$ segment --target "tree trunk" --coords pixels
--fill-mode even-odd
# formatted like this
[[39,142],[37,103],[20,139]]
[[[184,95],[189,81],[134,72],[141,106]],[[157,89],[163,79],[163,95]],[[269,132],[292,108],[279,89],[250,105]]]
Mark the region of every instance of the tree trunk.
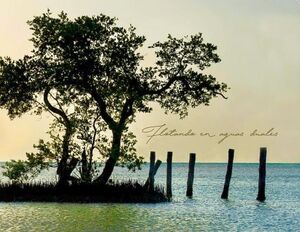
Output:
[[75,169],[79,160],[77,158],[73,157],[72,157],[69,163],[65,163],[67,164],[65,165],[62,172],[60,173],[59,178],[57,185],[57,187],[63,187],[68,185],[68,181],[72,179],[71,176],[72,171]]
[[62,156],[58,164],[57,173],[59,177],[59,179],[57,185],[62,186],[66,185],[68,184],[68,180],[70,176],[68,164],[69,154],[69,145],[72,134],[72,126],[70,121],[66,113],[61,109],[57,108],[51,104],[48,98],[51,90],[50,87],[47,87],[44,92],[43,100],[48,109],[53,113],[58,115],[63,119],[63,123],[65,127],[65,134],[64,134],[62,147],[63,149]]
[[83,182],[87,182],[87,183],[91,181],[91,171],[89,167],[89,163],[88,162],[85,148],[84,147],[81,157],[81,169],[80,174],[81,172],[81,178]]
[[57,187],[59,188],[64,187],[68,185],[68,179],[69,179],[66,174],[66,172],[64,172],[60,174],[59,177],[57,184],[56,182],[56,187]]
[[106,184],[110,177],[112,173],[114,168],[117,161],[117,160],[111,157],[109,157],[105,164],[105,166],[101,174],[95,181],[96,182],[98,182],[102,184]]
[[[69,170],[68,169],[70,168],[68,164],[69,154],[69,146],[70,140],[72,133],[72,129],[70,125],[66,125],[66,129],[65,134],[63,140],[63,151],[61,160],[59,162],[57,170],[57,173],[59,177],[58,183],[59,181],[59,185],[67,185],[67,182],[70,176]],[[75,168],[74,166],[73,170]]]
[[102,184],[106,184],[110,177],[112,173],[118,159],[120,155],[121,142],[122,130],[115,130],[117,131],[113,131],[113,139],[112,146],[109,158],[108,159],[105,164],[104,168],[101,174],[98,178],[94,179],[96,180],[94,181]]

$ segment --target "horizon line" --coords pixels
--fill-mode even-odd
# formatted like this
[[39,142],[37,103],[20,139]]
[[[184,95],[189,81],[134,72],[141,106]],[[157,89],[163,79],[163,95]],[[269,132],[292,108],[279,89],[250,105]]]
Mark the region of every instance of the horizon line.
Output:
[[[209,162],[201,162],[197,161],[194,163],[199,164],[225,164],[229,162],[214,161],[214,162],[207,161]],[[300,162],[265,162],[268,164],[300,164]],[[259,161],[255,162],[246,162],[236,161],[238,162],[234,162],[232,163],[241,164],[259,164]],[[184,161],[174,161],[171,163],[175,164],[173,163],[187,163],[187,164],[190,162]],[[8,160],[4,161],[0,161],[0,163],[3,163],[11,161],[12,160]],[[150,161],[146,161],[145,164],[148,164],[149,162]],[[162,163],[167,163],[166,161],[162,161]],[[53,163],[55,163],[54,161]],[[117,165],[116,167],[118,167]]]

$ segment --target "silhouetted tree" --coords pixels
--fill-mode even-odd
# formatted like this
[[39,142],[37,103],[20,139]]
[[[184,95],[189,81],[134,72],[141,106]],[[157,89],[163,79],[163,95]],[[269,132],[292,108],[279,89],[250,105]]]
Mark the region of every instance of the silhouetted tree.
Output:
[[[110,154],[111,140],[108,132],[106,123],[102,120],[96,105],[88,98],[81,97],[76,100],[75,108],[74,110],[79,117],[77,117],[76,124],[76,133],[77,141],[83,149],[81,157],[81,164],[79,168],[80,180],[86,182],[91,182],[99,171],[99,166],[103,164]],[[141,168],[141,164],[143,164],[143,157],[138,156],[135,148],[136,140],[135,136],[131,132],[125,131],[122,138],[121,154],[119,159],[116,164],[118,166],[126,167],[130,170],[134,171]],[[98,159],[94,159],[95,155],[96,155]]]
[[[63,125],[63,139],[61,142],[61,154],[56,157],[58,164],[57,174],[59,175],[59,184],[66,183],[72,171],[76,166],[78,159],[69,152],[69,147],[76,128],[74,126],[74,114],[68,114],[66,109],[70,106],[70,101],[73,93],[71,91],[62,93],[62,89],[57,88],[55,89],[51,88],[51,86],[34,79],[31,66],[33,61],[30,57],[26,56],[22,59],[14,61],[9,58],[0,58],[0,107],[7,109],[10,117],[14,118],[34,109],[34,114],[40,114],[45,110],[51,113],[59,124]],[[46,153],[43,154],[47,157]]]
[[[58,89],[73,98],[89,95],[97,105],[100,115],[112,133],[112,141],[107,160],[101,174],[95,181],[106,183],[121,155],[121,141],[123,133],[128,129],[127,125],[133,121],[137,112],[151,112],[150,102],[158,102],[165,111],[177,114],[182,118],[187,115],[189,107],[196,107],[202,104],[208,105],[210,100],[218,95],[223,96],[227,89],[226,84],[217,82],[216,78],[211,75],[203,73],[203,70],[212,64],[220,61],[219,57],[215,52],[217,47],[212,44],[204,42],[201,33],[180,39],[174,38],[170,34],[165,42],[156,42],[151,48],[156,52],[157,62],[151,67],[141,67],[140,63],[144,58],[138,51],[145,41],[145,37],[135,34],[135,28],[131,26],[127,29],[116,25],[116,19],[103,15],[90,17],[86,16],[79,17],[72,20],[63,12],[57,17],[52,17],[50,11],[28,22],[33,33],[32,41],[34,48],[30,56],[26,56],[21,60],[15,62],[20,78],[25,78],[25,89],[30,89],[30,94],[25,93],[22,102],[14,101],[8,104],[14,105],[18,109],[8,109],[12,111],[25,110],[32,97],[32,92],[43,91],[47,88]],[[17,90],[24,92],[23,86],[17,86]],[[76,91],[76,96],[71,95],[72,91]],[[42,87],[36,89],[35,85]]]

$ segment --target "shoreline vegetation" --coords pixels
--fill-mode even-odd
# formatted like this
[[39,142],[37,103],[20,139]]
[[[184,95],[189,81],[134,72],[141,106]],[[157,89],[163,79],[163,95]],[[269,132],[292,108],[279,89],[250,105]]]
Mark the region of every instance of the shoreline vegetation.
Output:
[[167,202],[168,200],[164,193],[164,188],[161,186],[155,185],[153,192],[137,181],[129,180],[124,182],[116,181],[111,181],[106,184],[90,183],[74,183],[67,186],[59,187],[53,182],[43,182],[21,183],[0,183],[0,202],[56,202],[61,203],[65,202],[74,203],[154,203]]

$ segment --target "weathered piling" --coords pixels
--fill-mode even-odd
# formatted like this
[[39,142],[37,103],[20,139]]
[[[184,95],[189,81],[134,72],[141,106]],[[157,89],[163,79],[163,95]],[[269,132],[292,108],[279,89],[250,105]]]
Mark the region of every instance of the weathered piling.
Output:
[[189,167],[188,174],[187,185],[186,196],[188,197],[192,197],[193,193],[193,189],[194,173],[194,169],[195,165],[196,155],[195,153],[190,153],[189,162]]
[[[158,169],[159,169],[160,166],[162,162],[161,160],[157,160],[155,163],[153,175],[154,178],[156,174]],[[147,188],[149,187],[150,179],[149,177],[148,177],[145,183],[144,187]]]
[[169,200],[172,196],[172,157],[173,153],[172,152],[168,152],[167,155],[167,170],[166,187],[166,195]]
[[265,187],[266,169],[266,164],[267,148],[263,147],[261,148],[260,149],[260,156],[259,173],[258,190],[258,194],[256,200],[260,201],[264,201],[266,199],[265,194]]
[[154,177],[156,175],[157,171],[159,168],[162,162],[161,160],[157,160],[155,163],[154,170]]
[[234,157],[234,151],[233,149],[229,149],[228,152],[228,158],[227,171],[226,173],[224,186],[223,191],[221,197],[223,199],[228,199],[228,195],[230,183],[231,178],[232,174],[233,161]]
[[150,160],[149,175],[148,180],[149,178],[149,191],[154,191],[154,175],[155,159],[155,152],[151,151],[150,154]]

